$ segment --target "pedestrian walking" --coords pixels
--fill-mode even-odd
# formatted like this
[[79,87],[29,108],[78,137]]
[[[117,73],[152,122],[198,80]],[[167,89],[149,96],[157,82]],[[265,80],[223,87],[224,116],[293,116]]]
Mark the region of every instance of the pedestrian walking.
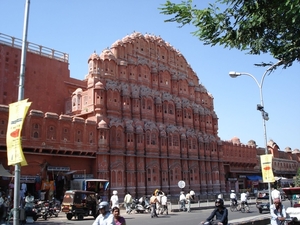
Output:
[[150,199],[151,209],[151,218],[158,217],[157,213],[156,212],[156,204],[158,201],[156,196],[155,193],[153,193]]
[[110,202],[111,208],[115,207],[119,207],[119,199],[117,194],[119,193],[115,190],[114,189],[113,194],[111,197]]
[[129,214],[131,211],[131,205],[133,200],[131,195],[129,191],[128,191],[124,198],[124,202],[126,210],[126,214],[127,213]]
[[187,208],[187,212],[191,212],[191,205],[192,197],[190,193],[187,193],[186,198]]
[[185,207],[186,197],[183,190],[182,192],[181,190],[179,198],[180,208],[181,211],[185,211],[187,209]]

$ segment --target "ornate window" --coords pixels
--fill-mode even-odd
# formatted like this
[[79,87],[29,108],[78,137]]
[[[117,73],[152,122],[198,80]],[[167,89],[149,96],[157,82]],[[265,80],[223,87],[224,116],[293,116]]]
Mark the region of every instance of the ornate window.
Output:
[[39,138],[40,130],[40,125],[38,123],[34,123],[32,126],[32,137],[35,138]]
[[56,140],[56,127],[51,125],[49,127],[48,125],[47,134],[47,139],[50,140]]

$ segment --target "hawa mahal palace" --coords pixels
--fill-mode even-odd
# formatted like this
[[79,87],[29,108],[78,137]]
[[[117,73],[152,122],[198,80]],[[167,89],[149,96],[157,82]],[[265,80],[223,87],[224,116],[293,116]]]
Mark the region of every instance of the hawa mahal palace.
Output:
[[[21,168],[21,182],[34,191],[34,185],[37,173],[44,180],[56,180],[56,196],[60,199],[65,190],[69,189],[71,180],[79,178],[101,178],[109,180],[110,191],[117,190],[121,199],[128,190],[135,196],[150,195],[157,188],[171,195],[179,195],[178,181],[185,181],[185,191],[193,189],[200,198],[228,192],[232,189],[238,190],[245,189],[252,190],[263,188],[259,156],[265,153],[265,149],[257,147],[255,141],[251,140],[246,144],[242,144],[237,137],[225,142],[218,135],[218,117],[214,109],[214,98],[199,81],[198,77],[181,53],[160,37],[152,35],[135,32],[115,42],[99,54],[93,52],[88,59],[88,71],[83,80],[73,79],[68,68],[68,54],[28,42],[24,91],[24,98],[32,103],[24,122],[22,134],[22,146],[28,165]],[[13,166],[7,166],[6,132],[8,123],[8,104],[18,101],[18,89],[22,40],[0,33],[0,162],[6,170],[13,172]],[[287,148],[282,152],[272,139],[268,144],[268,152],[274,155],[273,168],[275,176],[291,178],[296,174],[299,164],[299,150]],[[11,180],[0,176],[0,186],[4,189]]]

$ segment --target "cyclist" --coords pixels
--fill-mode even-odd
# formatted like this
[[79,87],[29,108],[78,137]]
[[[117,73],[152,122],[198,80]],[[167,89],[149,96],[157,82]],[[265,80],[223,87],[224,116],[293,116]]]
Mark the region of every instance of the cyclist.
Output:
[[233,205],[237,205],[237,199],[236,194],[234,190],[231,190],[230,197],[231,202]]
[[248,197],[247,193],[241,193],[241,202],[242,206],[243,204],[248,206],[248,205],[247,201]]

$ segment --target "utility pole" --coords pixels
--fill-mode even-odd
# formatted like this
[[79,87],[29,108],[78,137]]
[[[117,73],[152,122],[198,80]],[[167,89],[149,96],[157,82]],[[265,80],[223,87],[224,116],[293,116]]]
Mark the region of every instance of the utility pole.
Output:
[[[28,26],[29,10],[30,0],[26,0],[26,4],[25,9],[23,33],[22,44],[21,62],[20,71],[19,83],[18,94],[18,101],[20,101],[24,99],[24,86],[25,70],[26,62],[27,42],[27,32]],[[21,166],[18,162],[15,166],[15,170],[14,189],[14,202],[13,225],[19,225],[19,218],[20,214],[19,210],[20,200],[20,182]]]

